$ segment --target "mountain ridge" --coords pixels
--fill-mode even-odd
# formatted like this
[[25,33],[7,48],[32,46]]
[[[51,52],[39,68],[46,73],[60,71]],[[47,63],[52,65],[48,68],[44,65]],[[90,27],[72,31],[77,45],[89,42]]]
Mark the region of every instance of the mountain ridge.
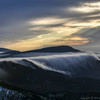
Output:
[[81,51],[73,48],[69,46],[50,46],[52,47],[47,47],[33,50],[25,51],[22,53],[35,52],[55,52],[53,53],[58,52],[81,52]]

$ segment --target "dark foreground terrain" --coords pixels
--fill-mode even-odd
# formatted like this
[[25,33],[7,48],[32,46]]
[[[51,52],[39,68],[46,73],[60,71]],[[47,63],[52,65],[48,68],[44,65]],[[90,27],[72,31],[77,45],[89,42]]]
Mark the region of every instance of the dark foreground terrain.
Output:
[[18,91],[11,90],[4,88],[1,87],[0,90],[0,100],[100,100],[100,93],[70,93],[72,92],[61,93],[55,94],[57,93],[53,94],[34,94],[30,92],[22,91],[24,92],[20,91],[22,92],[16,92]]
[[6,49],[1,49],[0,58],[0,100],[100,100],[100,60],[98,56],[96,54],[87,52],[81,52],[72,48],[63,46],[59,47],[52,47],[36,50],[35,51],[19,52]]

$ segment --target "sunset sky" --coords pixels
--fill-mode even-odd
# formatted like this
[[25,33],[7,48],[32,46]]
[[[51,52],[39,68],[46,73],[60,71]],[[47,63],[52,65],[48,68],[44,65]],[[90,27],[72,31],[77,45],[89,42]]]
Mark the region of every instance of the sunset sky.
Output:
[[100,0],[0,0],[0,47],[2,47],[16,50],[23,51],[52,46],[65,45],[69,45],[73,47],[77,48],[81,50],[86,50],[91,51],[100,52]]

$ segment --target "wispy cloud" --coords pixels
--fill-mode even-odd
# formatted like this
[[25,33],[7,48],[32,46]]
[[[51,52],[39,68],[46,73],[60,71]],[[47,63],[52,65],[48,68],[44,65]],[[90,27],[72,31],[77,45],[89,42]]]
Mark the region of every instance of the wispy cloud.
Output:
[[77,7],[73,7],[69,8],[69,10],[74,11],[76,11],[82,13],[90,13],[96,11],[100,11],[100,2],[89,2],[85,3],[79,3],[81,4]]
[[46,17],[44,18],[39,18],[29,22],[31,25],[53,25],[62,23],[66,21],[66,19],[62,18],[64,19],[53,17]]
[[[99,33],[99,31],[88,31],[91,30],[97,30],[100,26],[100,1],[98,0],[72,0],[67,1],[65,0],[48,0],[50,1],[45,0],[41,1],[41,0],[34,1],[36,0],[29,0],[27,3],[27,0],[9,0],[9,2],[4,0],[0,0],[0,7],[2,8],[0,11],[1,16],[0,17],[0,41],[4,41],[1,46],[6,47],[11,49],[22,50],[26,50],[38,48],[46,46],[55,45],[77,45],[92,44],[97,41],[96,39]],[[98,38],[98,40],[98,45],[100,42]]]

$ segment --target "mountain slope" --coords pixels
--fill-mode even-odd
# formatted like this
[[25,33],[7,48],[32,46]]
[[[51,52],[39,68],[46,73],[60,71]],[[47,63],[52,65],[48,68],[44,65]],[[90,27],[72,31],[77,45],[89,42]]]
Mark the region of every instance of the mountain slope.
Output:
[[70,54],[66,54],[60,55],[62,54],[56,55],[34,57],[10,58],[6,58],[0,59],[0,80],[1,82],[11,86],[14,87],[29,91],[31,91],[37,93],[56,93],[69,91],[74,92],[100,92],[100,60],[96,57],[90,54],[86,53],[74,53]]
[[52,53],[55,52],[53,53],[58,52],[79,52],[79,50],[77,50],[69,46],[55,46],[51,47],[48,47],[40,49],[27,51],[25,52],[50,52]]
[[5,48],[0,48],[0,58],[5,57],[7,57],[11,55],[21,53],[19,51],[7,49]]

